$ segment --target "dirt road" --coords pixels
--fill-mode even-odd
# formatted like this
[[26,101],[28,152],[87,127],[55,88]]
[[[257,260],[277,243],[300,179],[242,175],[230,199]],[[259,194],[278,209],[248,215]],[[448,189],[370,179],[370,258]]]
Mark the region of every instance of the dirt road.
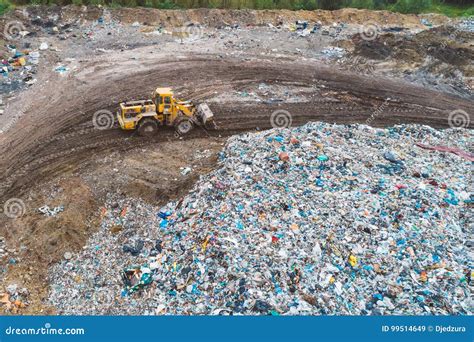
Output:
[[[135,61],[136,68],[131,66],[127,56],[111,65],[107,62],[93,63],[83,68],[77,79],[72,77],[61,84],[61,91],[58,95],[56,85],[45,87],[29,100],[28,108],[17,124],[22,130],[12,129],[2,137],[1,152],[4,157],[1,167],[2,181],[2,197],[17,196],[37,182],[59,175],[66,169],[73,168],[94,155],[117,149],[124,150],[148,144],[147,140],[113,127],[104,131],[93,127],[93,113],[102,110],[116,111],[116,100],[144,97],[151,93],[159,80],[164,80],[185,98],[190,98],[199,101],[211,100],[217,94],[227,93],[262,83],[308,88],[305,101],[290,103],[251,103],[227,101],[212,102],[211,106],[216,115],[218,130],[209,134],[231,134],[239,131],[270,128],[272,124],[270,119],[273,112],[280,109],[290,112],[292,125],[299,125],[311,120],[319,120],[340,123],[364,123],[382,105],[384,114],[374,116],[372,125],[390,125],[402,123],[413,123],[426,124],[436,127],[449,127],[448,114],[457,109],[472,114],[474,107],[472,101],[387,79],[365,77],[312,63],[294,60],[240,59],[222,59],[215,55],[181,56],[178,60],[171,56]],[[156,136],[155,141],[175,139],[172,130],[165,129]],[[196,130],[188,139],[207,135],[201,130]]]

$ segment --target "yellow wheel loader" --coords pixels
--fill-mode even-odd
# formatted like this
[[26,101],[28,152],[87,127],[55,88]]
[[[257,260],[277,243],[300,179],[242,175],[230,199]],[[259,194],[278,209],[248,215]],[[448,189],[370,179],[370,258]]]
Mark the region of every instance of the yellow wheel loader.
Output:
[[118,121],[122,130],[138,130],[139,134],[145,136],[155,134],[159,126],[173,126],[179,134],[183,135],[189,133],[195,125],[203,126],[209,128],[215,128],[214,118],[213,114],[208,105],[204,103],[196,106],[189,101],[179,101],[174,97],[173,92],[170,88],[157,88],[152,95],[152,99],[146,100],[129,101],[120,103],[120,108],[117,114]]

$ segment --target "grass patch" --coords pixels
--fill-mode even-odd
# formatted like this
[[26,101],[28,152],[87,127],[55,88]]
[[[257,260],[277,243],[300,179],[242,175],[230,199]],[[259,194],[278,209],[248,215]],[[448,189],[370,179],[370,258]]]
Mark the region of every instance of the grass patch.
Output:
[[7,11],[13,7],[11,3],[7,0],[0,0],[0,15],[4,14]]
[[443,14],[449,17],[465,17],[474,16],[474,6],[459,6],[442,3],[440,2],[441,3],[437,3],[433,4],[429,11],[424,11],[424,13],[430,12]]
[[14,6],[9,1],[18,1],[18,5],[35,4],[49,4],[66,5],[70,4],[79,5],[101,5],[114,8],[119,7],[143,7],[163,9],[213,8],[236,9],[279,9],[302,10],[311,10],[320,9],[333,10],[343,8],[353,8],[375,10],[387,10],[406,14],[435,13],[443,14],[450,17],[465,17],[474,15],[474,6],[468,4],[469,0],[0,0],[0,15]]

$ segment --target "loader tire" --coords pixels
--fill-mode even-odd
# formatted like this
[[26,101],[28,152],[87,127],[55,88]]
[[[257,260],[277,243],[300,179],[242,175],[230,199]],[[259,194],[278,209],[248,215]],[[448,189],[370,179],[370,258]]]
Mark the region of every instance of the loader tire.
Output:
[[156,121],[156,120],[148,118],[149,119],[143,119],[139,124],[138,131],[139,135],[144,136],[150,136],[155,135],[158,129],[158,125]]
[[188,119],[182,119],[176,124],[175,128],[178,134],[180,135],[184,135],[188,133],[192,130],[194,126],[192,121]]

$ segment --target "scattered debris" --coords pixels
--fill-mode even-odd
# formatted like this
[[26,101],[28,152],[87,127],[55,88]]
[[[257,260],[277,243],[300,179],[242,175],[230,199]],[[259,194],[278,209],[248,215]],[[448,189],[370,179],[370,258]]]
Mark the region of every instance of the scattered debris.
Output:
[[184,176],[189,175],[187,174],[191,173],[192,169],[189,167],[184,167],[183,169],[182,167],[181,174]]
[[65,211],[64,210],[64,206],[60,206],[52,208],[51,208],[47,205],[44,206],[39,208],[38,207],[38,211],[46,216],[55,216],[61,212]]
[[61,74],[66,73],[69,69],[65,66],[61,65],[56,67],[55,68],[54,70],[59,73]]
[[2,236],[0,236],[0,259],[7,256],[8,255],[8,251],[6,249],[6,245],[5,238]]
[[24,85],[33,85],[36,81],[34,75],[36,72],[36,66],[38,63],[39,52],[35,51],[23,50],[19,51],[15,45],[6,45],[10,58],[2,58],[0,73],[3,77],[0,86],[0,93],[7,96],[5,98],[10,96],[20,89],[24,88]]
[[4,309],[5,312],[9,313],[18,314],[20,310],[26,308],[28,305],[28,300],[29,294],[28,289],[24,288],[19,288],[18,284],[11,284],[6,287],[6,292],[0,293],[0,304]]
[[321,53],[325,56],[329,58],[339,58],[343,57],[346,52],[345,49],[338,47],[328,47],[321,51]]
[[474,32],[474,19],[472,18],[467,18],[469,19],[462,20],[459,25],[460,28],[465,31],[470,32]]
[[416,145],[424,149],[439,151],[444,152],[448,152],[456,154],[469,161],[474,162],[474,154],[467,152],[464,151],[458,148],[443,146],[433,146],[427,145],[420,143],[416,143]]
[[125,269],[122,274],[122,278],[126,288],[122,292],[122,296],[125,296],[131,294],[136,291],[152,283],[151,271],[149,267],[145,266],[134,266]]
[[427,19],[426,18],[422,18],[420,21],[422,24],[428,27],[432,27],[432,23]]

